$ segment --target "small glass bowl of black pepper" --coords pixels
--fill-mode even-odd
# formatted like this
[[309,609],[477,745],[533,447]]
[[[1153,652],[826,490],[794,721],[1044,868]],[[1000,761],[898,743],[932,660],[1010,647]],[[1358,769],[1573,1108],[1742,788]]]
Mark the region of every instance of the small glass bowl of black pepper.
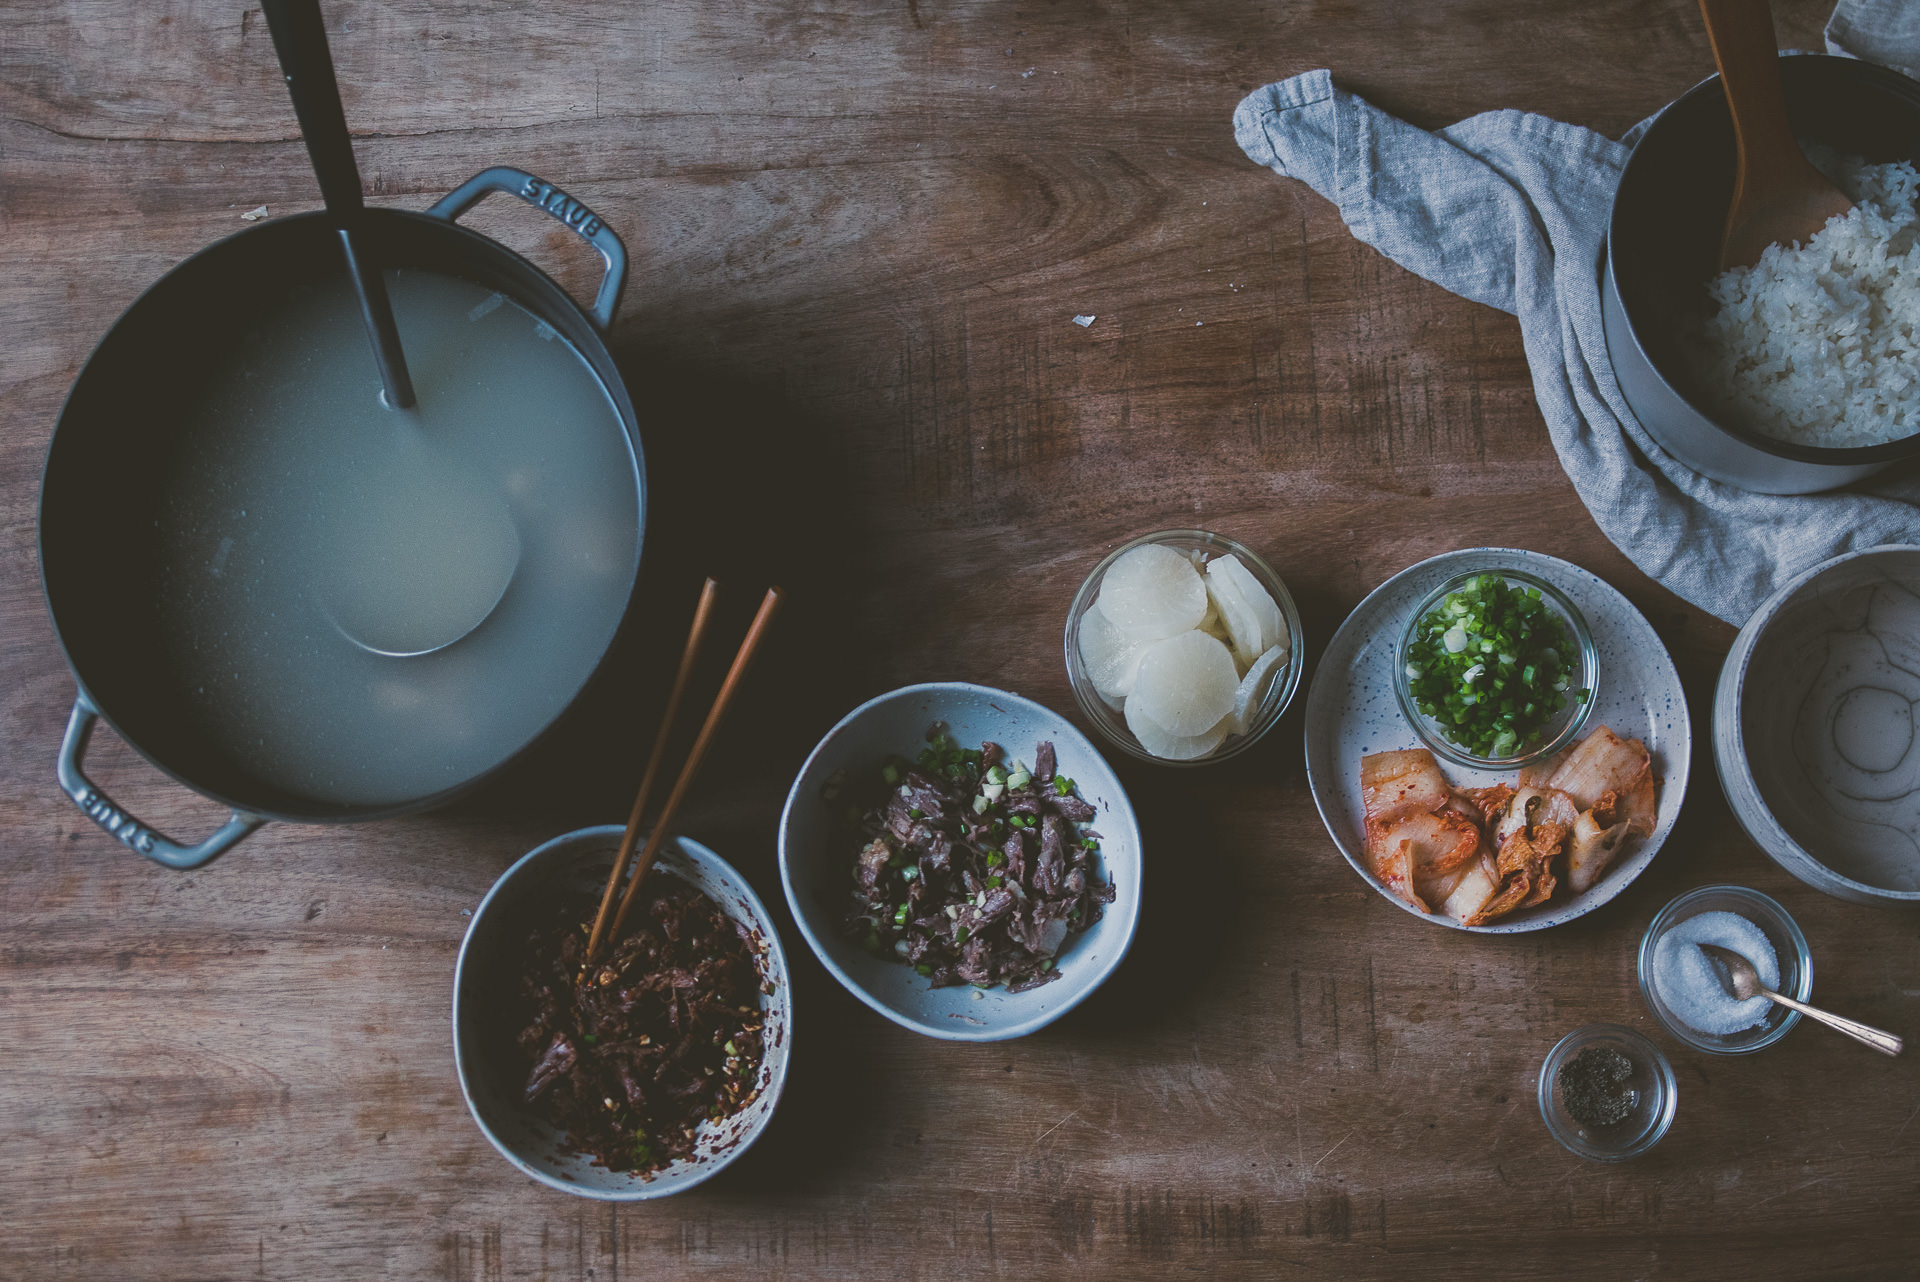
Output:
[[1549,1051],[1538,1075],[1539,1110],[1552,1136],[1570,1152],[1595,1161],[1620,1161],[1638,1156],[1656,1145],[1671,1125],[1677,1106],[1677,1081],[1669,1061],[1655,1044],[1635,1030],[1612,1024],[1591,1024],[1570,1032]]

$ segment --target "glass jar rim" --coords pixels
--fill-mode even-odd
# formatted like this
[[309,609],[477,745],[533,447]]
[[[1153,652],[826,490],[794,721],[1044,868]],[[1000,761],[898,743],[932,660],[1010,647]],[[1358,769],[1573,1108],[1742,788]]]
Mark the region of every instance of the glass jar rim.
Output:
[[[1597,651],[1584,615],[1562,588],[1531,572],[1504,566],[1496,560],[1451,576],[1428,592],[1411,610],[1395,642],[1393,652],[1393,689],[1404,718],[1424,745],[1444,760],[1468,768],[1494,770],[1514,770],[1547,758],[1567,747],[1584,727],[1597,701],[1592,695],[1601,674]],[[1407,673],[1406,650],[1421,622],[1449,594],[1472,580],[1490,574],[1537,589],[1567,623],[1581,663],[1581,672],[1590,697],[1576,702],[1566,724],[1538,747],[1508,758],[1480,757],[1449,741],[1435,729],[1413,701]]]
[[[1283,579],[1261,555],[1232,536],[1190,527],[1154,531],[1131,538],[1108,551],[1083,579],[1070,603],[1064,635],[1064,652],[1069,685],[1080,712],[1101,739],[1135,759],[1162,766],[1186,768],[1216,764],[1243,753],[1260,741],[1284,715],[1300,686],[1305,666],[1303,653],[1304,635],[1297,608]],[[1253,726],[1246,734],[1231,737],[1212,753],[1188,760],[1165,759],[1149,753],[1123,725],[1112,724],[1118,715],[1093,688],[1078,651],[1079,623],[1097,598],[1097,588],[1114,562],[1129,551],[1147,544],[1176,545],[1185,541],[1235,555],[1272,593],[1286,630],[1289,649],[1284,677],[1270,686]]]

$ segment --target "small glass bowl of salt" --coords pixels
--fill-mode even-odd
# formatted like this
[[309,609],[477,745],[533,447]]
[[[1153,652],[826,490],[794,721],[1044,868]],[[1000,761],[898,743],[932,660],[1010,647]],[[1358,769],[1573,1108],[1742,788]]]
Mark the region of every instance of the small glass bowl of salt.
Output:
[[1812,988],[1812,962],[1806,938],[1786,910],[1768,895],[1736,885],[1713,885],[1690,891],[1667,904],[1649,926],[1638,954],[1638,980],[1648,1006],[1670,1033],[1695,1049],[1717,1054],[1748,1054],[1777,1042],[1801,1016],[1762,997],[1738,1000],[1725,987],[1722,968],[1698,946],[1703,943],[1718,945],[1746,957],[1754,966],[1765,988],[1807,1002]]

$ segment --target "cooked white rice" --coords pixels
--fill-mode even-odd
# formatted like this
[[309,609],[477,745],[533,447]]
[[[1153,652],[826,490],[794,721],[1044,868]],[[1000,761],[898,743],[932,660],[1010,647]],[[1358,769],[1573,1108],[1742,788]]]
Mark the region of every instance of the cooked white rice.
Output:
[[1801,246],[1770,246],[1752,268],[1732,268],[1714,279],[1709,290],[1718,310],[1704,325],[1699,369],[1718,418],[1776,439],[1821,447],[1863,446],[1894,440],[1920,432],[1920,174],[1910,162],[1873,165],[1813,144],[1808,157],[1857,203]]

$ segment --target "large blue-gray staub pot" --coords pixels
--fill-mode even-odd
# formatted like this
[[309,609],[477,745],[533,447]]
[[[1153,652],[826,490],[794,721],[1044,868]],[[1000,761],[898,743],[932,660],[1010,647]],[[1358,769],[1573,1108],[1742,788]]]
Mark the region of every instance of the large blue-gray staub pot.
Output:
[[[303,823],[354,822],[430,808],[470,789],[520,754],[558,721],[594,673],[582,670],[571,694],[524,743],[501,745],[496,765],[423,795],[365,805],[345,804],[268,784],[251,771],[243,756],[213,743],[192,714],[193,693],[165,659],[153,531],[161,496],[153,482],[179,438],[178,414],[230,340],[290,290],[345,274],[333,226],[323,212],[264,222],[208,247],[155,282],[115,323],[84,366],[59,417],[43,476],[39,529],[43,585],[55,630],[79,688],[57,763],[62,788],[99,826],[135,851],[176,868],[194,867],[211,860],[270,818]],[[637,503],[620,601],[629,601],[638,573],[647,510],[644,458],[637,416],[605,341],[626,276],[626,254],[619,238],[598,215],[557,187],[515,168],[488,168],[423,213],[368,207],[358,234],[367,254],[387,268],[429,271],[469,280],[507,296],[572,344],[601,381],[622,422]],[[174,842],[136,818],[88,779],[82,764],[89,735],[102,718],[148,761],[190,788],[231,808],[231,818],[216,833],[195,842]],[[460,216],[493,191],[510,193],[554,217],[588,241],[603,259],[604,271],[593,305],[583,309],[548,275],[502,245],[457,223]]]
[[[1775,440],[1715,420],[1688,375],[1681,337],[1688,322],[1705,311],[1706,285],[1716,273],[1720,241],[1734,182],[1736,142],[1718,75],[1702,82],[1662,111],[1633,149],[1617,189],[1609,224],[1601,299],[1608,354],[1622,395],[1648,433],[1675,458],[1707,477],[1757,492],[1793,494],[1826,490],[1871,476],[1902,460],[1920,457],[1920,436],[1867,447],[1819,448]],[[1884,67],[1842,57],[1795,54],[1779,61],[1788,108],[1797,135],[1877,163],[1920,159],[1920,84]]]

